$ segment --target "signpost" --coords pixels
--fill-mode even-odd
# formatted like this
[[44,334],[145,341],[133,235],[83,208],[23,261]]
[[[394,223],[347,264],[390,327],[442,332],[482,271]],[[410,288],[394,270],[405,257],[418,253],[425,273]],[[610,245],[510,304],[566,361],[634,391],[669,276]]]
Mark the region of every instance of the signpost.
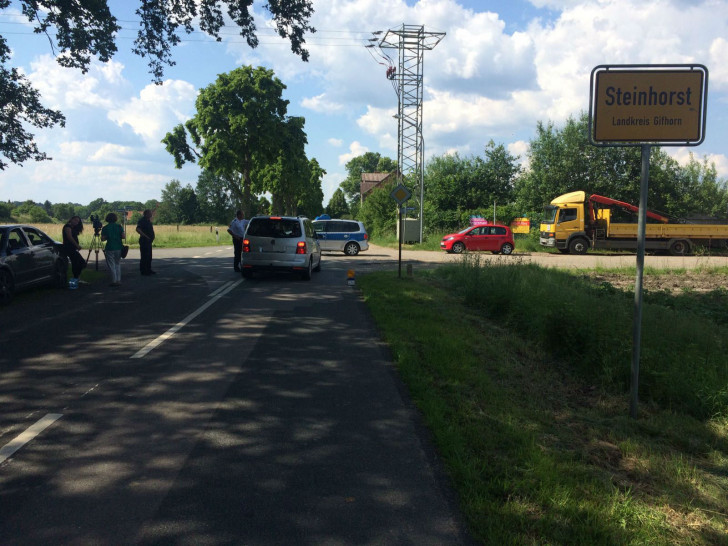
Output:
[[589,135],[592,144],[598,146],[641,146],[641,182],[638,218],[638,238],[633,325],[633,341],[630,398],[630,417],[637,418],[642,308],[646,213],[649,173],[649,158],[652,145],[675,146],[696,146],[703,142],[705,134],[708,70],[701,64],[686,65],[600,65],[593,69],[590,84]]
[[398,244],[399,248],[398,267],[398,277],[401,278],[402,245],[403,234],[402,213],[403,204],[411,198],[411,192],[401,183],[393,189],[390,195],[398,204],[398,215],[399,231]]

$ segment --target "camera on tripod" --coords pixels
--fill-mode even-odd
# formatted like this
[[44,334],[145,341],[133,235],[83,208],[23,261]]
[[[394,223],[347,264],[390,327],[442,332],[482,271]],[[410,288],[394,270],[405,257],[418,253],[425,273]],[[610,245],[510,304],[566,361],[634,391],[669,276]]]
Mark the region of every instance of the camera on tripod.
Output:
[[90,215],[89,219],[92,223],[95,235],[99,235],[101,229],[102,229],[103,225],[98,215]]

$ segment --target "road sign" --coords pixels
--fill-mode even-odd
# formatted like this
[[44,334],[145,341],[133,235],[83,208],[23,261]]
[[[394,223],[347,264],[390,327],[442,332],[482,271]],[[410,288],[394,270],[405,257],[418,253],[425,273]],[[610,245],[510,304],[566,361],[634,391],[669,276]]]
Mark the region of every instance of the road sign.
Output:
[[702,143],[704,137],[707,96],[708,71],[704,65],[601,65],[592,70],[590,106],[590,138],[595,145],[637,145],[645,143],[667,145],[693,146]]
[[390,195],[400,206],[405,202],[410,199],[411,193],[403,184],[399,184],[398,186],[393,189]]

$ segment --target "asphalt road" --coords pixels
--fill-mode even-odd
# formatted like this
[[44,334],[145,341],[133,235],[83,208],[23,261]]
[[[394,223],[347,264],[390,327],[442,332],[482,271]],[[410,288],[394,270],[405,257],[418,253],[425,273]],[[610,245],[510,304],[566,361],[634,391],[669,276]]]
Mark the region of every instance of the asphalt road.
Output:
[[[231,246],[199,249],[155,249],[155,277],[138,275],[138,253],[132,251],[123,266],[123,286],[115,289],[102,282],[73,291],[35,291],[23,294],[0,314],[0,544],[117,544],[382,545],[469,544],[456,503],[432,446],[356,291],[346,284],[346,270],[398,269],[398,250],[375,247],[355,258],[327,253],[322,270],[310,283],[287,275],[265,275],[249,281],[232,272]],[[549,267],[625,267],[635,265],[635,256],[568,255],[498,256],[481,254],[481,259],[533,261]],[[728,258],[647,256],[647,266],[689,268],[705,265],[728,265]],[[433,262],[459,261],[458,255],[404,250],[402,270],[430,267]]]
[[397,266],[390,256],[374,249],[354,259],[326,254],[322,270],[310,283],[287,275],[266,275],[246,281],[232,271],[230,248],[155,250],[154,277],[140,277],[135,253],[124,262],[122,288],[111,288],[105,281],[71,291],[40,291],[24,294],[0,312],[0,544],[247,544],[252,545],[469,544],[454,497],[418,417],[394,371],[390,359],[356,291],[346,284],[346,270]]

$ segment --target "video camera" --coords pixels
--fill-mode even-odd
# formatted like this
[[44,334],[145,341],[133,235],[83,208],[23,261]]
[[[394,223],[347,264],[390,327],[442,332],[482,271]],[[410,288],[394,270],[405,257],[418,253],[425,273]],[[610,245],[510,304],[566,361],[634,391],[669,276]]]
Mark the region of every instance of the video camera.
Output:
[[92,223],[95,235],[98,235],[103,226],[103,225],[98,215],[90,215],[89,219]]

